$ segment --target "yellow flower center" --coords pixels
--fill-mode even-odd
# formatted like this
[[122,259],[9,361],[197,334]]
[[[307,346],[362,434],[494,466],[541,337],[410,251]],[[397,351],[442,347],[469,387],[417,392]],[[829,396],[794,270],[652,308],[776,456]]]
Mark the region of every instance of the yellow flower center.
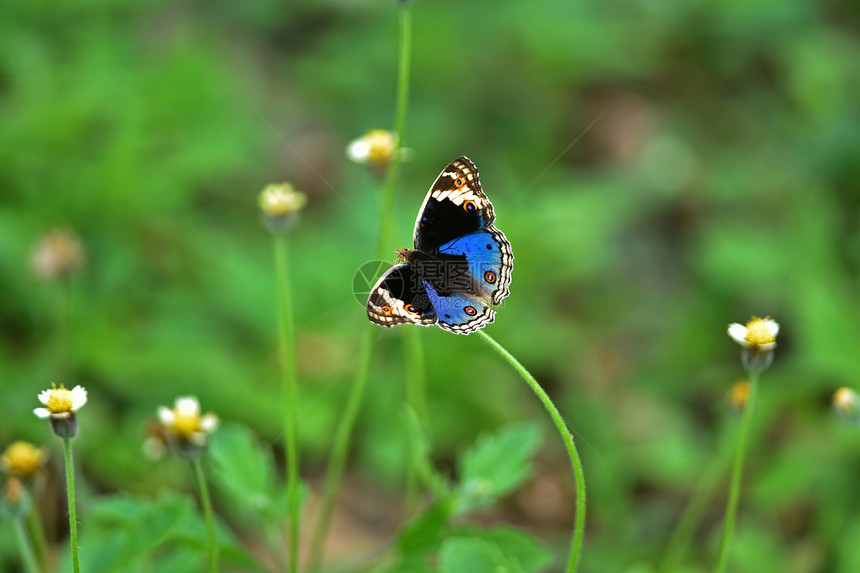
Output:
[[385,130],[373,130],[365,136],[369,145],[368,162],[374,165],[383,166],[387,165],[392,158],[396,150],[396,139],[393,134]]
[[46,406],[49,411],[54,414],[70,412],[72,411],[72,393],[61,385],[60,388],[56,388],[51,390]]
[[175,436],[181,439],[187,439],[200,431],[200,418],[199,414],[181,414],[174,410],[175,418],[171,428],[171,429]]
[[305,195],[294,190],[290,184],[284,183],[282,184],[270,184],[262,191],[259,197],[259,203],[262,210],[265,215],[275,217],[284,216],[299,210],[304,206],[307,200]]
[[29,443],[24,441],[17,441],[10,445],[0,458],[0,466],[11,475],[23,478],[27,478],[33,475],[43,465],[45,457],[43,453],[40,449]]
[[744,408],[749,398],[750,388],[749,382],[745,380],[734,383],[729,390],[729,400],[732,405],[737,408]]
[[760,346],[773,343],[775,341],[775,337],[768,327],[766,319],[758,318],[754,317],[746,326],[747,330],[745,340],[754,346]]

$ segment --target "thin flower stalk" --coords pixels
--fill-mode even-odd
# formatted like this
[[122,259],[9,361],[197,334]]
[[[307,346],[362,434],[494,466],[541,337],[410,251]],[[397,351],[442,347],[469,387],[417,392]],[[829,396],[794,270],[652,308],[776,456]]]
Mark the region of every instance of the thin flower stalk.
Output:
[[[308,570],[314,573],[322,569],[325,546],[332,519],[336,494],[341,480],[356,418],[362,402],[368,380],[375,329],[369,324],[363,335],[356,377],[335,435],[322,494],[320,509],[311,542]],[[395,119],[395,139],[397,143],[384,182],[381,199],[378,251],[380,258],[388,258],[391,247],[393,205],[401,156],[400,151],[405,129],[408,107],[408,95],[411,53],[411,3],[400,3],[400,33],[399,64]],[[406,378],[422,385],[423,372],[416,375],[415,369],[421,365],[412,360],[412,371]]]
[[69,514],[70,539],[73,567],[74,573],[80,573],[79,551],[78,540],[76,506],[75,494],[74,463],[71,443],[71,439],[67,437],[63,439],[66,476],[67,494]]
[[206,480],[203,471],[200,457],[193,457],[190,461],[197,485],[201,503],[204,513],[204,517],[207,535],[207,546],[209,561],[209,569],[210,573],[216,573],[218,569],[219,553],[214,516],[211,500]]
[[735,452],[728,500],[726,509],[724,525],[720,548],[718,563],[716,569],[717,573],[723,573],[727,570],[730,551],[735,526],[738,502],[739,501],[745,451],[756,401],[758,385],[759,373],[751,371],[749,375],[749,393],[743,414],[742,424]]
[[284,388],[283,393],[284,425],[286,452],[287,497],[289,520],[288,549],[289,571],[295,573],[298,569],[298,561],[300,526],[299,475],[299,459],[297,433],[297,417],[298,389],[292,299],[289,272],[289,252],[286,238],[283,234],[273,235],[274,241],[277,293],[279,354],[281,358]]
[[325,543],[333,515],[336,495],[344,469],[352,432],[362,401],[369,375],[374,330],[372,325],[368,325],[364,332],[355,379],[335,435],[322,493],[320,507],[311,542],[308,565],[308,570],[313,573],[321,570],[323,562]]
[[576,491],[576,510],[575,523],[567,565],[565,569],[566,573],[572,573],[577,570],[580,559],[584,537],[586,505],[586,493],[583,466],[571,434],[557,408],[544,390],[526,368],[502,346],[482,329],[478,333],[485,341],[491,347],[511,365],[527,383],[546,409],[567,449],[575,479]]
[[36,557],[31,541],[27,533],[23,516],[16,516],[13,521],[15,533],[16,542],[18,546],[26,573],[38,573],[40,571]]
[[709,501],[716,491],[722,477],[730,465],[732,450],[727,440],[728,436],[724,434],[718,455],[711,458],[708,463],[670,537],[664,557],[659,568],[662,573],[673,573],[677,571],[689,548],[695,529],[706,509]]

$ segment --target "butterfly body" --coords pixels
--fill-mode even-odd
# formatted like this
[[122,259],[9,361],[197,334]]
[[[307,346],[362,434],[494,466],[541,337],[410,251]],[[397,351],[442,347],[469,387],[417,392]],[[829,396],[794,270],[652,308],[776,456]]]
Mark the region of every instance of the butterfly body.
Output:
[[495,215],[491,204],[481,189],[477,168],[464,156],[448,164],[431,187],[417,217],[413,239],[414,249],[403,249],[397,252],[401,262],[383,274],[371,291],[367,306],[368,317],[373,322],[387,327],[402,323],[426,325],[435,324],[454,333],[469,334],[494,320],[495,312],[489,305],[498,305],[509,293],[513,256],[510,245],[503,233],[494,226]]

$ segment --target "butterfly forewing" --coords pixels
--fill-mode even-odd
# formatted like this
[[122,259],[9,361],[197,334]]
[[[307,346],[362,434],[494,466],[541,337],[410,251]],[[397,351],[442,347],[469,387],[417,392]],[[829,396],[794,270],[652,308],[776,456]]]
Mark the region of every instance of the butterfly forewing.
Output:
[[414,233],[414,249],[431,253],[445,243],[460,236],[480,230],[492,224],[495,218],[492,205],[482,190],[477,169],[467,157],[460,157],[449,164],[437,178],[427,195],[417,218]]

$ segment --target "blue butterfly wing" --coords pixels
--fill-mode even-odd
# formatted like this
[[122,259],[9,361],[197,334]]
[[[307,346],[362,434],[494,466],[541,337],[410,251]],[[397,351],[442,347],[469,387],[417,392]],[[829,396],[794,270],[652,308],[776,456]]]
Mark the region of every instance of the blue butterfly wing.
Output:
[[511,246],[504,234],[491,224],[485,229],[456,238],[439,247],[439,254],[451,256],[465,256],[471,285],[471,294],[494,305],[500,304],[503,299],[509,295],[513,257]]
[[438,319],[438,325],[444,329],[457,334],[468,334],[477,330],[492,322],[496,312],[485,303],[474,299],[464,294],[458,293],[452,293],[444,296],[437,293],[432,284],[425,280],[424,285],[430,301],[436,311]]

